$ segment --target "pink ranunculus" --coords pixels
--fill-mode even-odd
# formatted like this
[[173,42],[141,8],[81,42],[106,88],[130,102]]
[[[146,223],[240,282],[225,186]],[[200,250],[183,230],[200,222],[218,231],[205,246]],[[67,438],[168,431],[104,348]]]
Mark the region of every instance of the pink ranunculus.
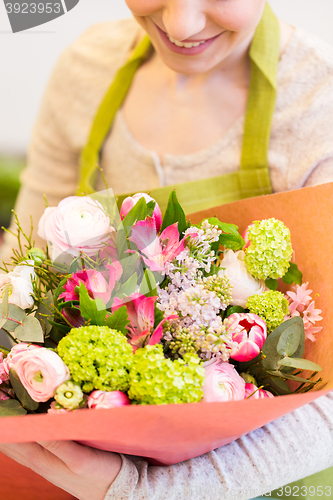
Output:
[[120,391],[116,391],[106,392],[98,390],[92,392],[88,398],[88,407],[92,409],[106,409],[119,407],[132,404],[131,402],[126,394]]
[[8,379],[10,370],[13,365],[18,362],[21,357],[27,352],[29,352],[36,349],[40,349],[42,347],[37,345],[25,343],[20,343],[13,346],[10,352],[7,356],[3,361],[3,367],[4,371],[7,376],[7,380]]
[[21,382],[33,400],[37,402],[45,402],[54,396],[56,390],[61,384],[70,379],[70,373],[67,367],[60,357],[53,351],[46,348],[42,348],[30,351],[23,354],[13,367],[15,370]]
[[38,235],[48,242],[52,260],[64,253],[77,257],[82,253],[92,257],[94,256],[108,244],[110,240],[110,232],[114,230],[110,225],[110,219],[105,213],[101,204],[97,201],[89,197],[71,196],[61,201],[57,207],[47,207],[39,222]]
[[234,345],[230,357],[236,361],[245,362],[254,359],[259,353],[267,337],[267,327],[265,321],[255,314],[249,313],[234,313],[227,318],[224,322],[228,332],[232,334],[232,338]]
[[238,373],[232,364],[218,360],[212,360],[204,363],[205,371],[205,379],[203,389],[204,394],[203,401],[206,402],[221,402],[243,400],[245,393],[245,382],[241,376]]
[[[122,221],[124,218],[141,198],[144,198],[147,204],[151,201],[156,201],[145,193],[138,193],[131,197],[127,197],[123,202],[120,210],[120,214]],[[159,232],[162,224],[162,214],[159,206],[156,202],[152,217],[154,221],[154,226],[157,232]]]
[[270,392],[261,388],[260,390],[258,387],[251,383],[246,383],[245,386],[245,399],[250,399],[254,398],[255,399],[270,398],[274,398],[274,395]]

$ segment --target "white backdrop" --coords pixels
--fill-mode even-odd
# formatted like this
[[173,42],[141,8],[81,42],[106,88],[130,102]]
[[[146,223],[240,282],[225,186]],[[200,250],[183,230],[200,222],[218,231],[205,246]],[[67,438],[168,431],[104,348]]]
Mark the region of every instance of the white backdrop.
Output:
[[[0,154],[7,153],[24,154],[27,146],[42,94],[52,68],[57,58],[64,48],[90,25],[97,22],[130,16],[124,0],[81,0],[77,6],[67,14],[49,23],[22,33],[12,34],[6,13],[4,3],[0,0],[0,66],[1,70],[0,91]],[[333,32],[332,28],[333,12],[333,0],[270,0],[271,5],[280,17],[291,24],[300,26],[333,44]]]

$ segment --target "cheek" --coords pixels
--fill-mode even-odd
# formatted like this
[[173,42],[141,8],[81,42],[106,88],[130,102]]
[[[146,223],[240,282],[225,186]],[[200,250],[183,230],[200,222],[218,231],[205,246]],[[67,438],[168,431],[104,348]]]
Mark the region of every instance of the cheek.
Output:
[[266,0],[222,0],[211,13],[210,17],[212,21],[228,31],[239,32],[256,27],[260,20],[265,6]]
[[128,7],[131,11],[134,16],[139,17],[143,17],[151,15],[156,12],[163,8],[164,4],[165,4],[165,0],[125,0]]

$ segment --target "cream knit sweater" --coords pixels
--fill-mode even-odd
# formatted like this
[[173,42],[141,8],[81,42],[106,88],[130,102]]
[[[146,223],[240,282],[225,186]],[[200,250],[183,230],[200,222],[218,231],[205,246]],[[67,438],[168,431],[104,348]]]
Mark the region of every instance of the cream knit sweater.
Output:
[[[149,467],[146,461],[123,456],[123,465],[120,473],[106,496],[106,500],[137,499],[208,499],[245,500],[333,465],[333,397],[332,393],[228,445],[197,458],[171,467]],[[36,227],[44,208],[42,195],[46,194],[50,206],[57,205],[62,198],[74,194],[78,181],[78,161],[80,152],[85,144],[95,113],[117,70],[125,61],[128,54],[142,34],[142,29],[131,19],[122,21],[102,23],[92,27],[63,53],[55,68],[46,91],[34,131],[16,209],[23,228],[29,229],[32,214]],[[278,75],[278,96],[269,151],[271,180],[275,192],[296,189],[333,180],[333,48],[297,28],[280,61]],[[155,187],[232,172],[238,168],[240,159],[244,118],[240,118],[217,142],[207,149],[183,156],[165,155],[162,161],[154,153],[144,148],[134,139],[120,111],[103,148],[102,163],[109,186],[117,193],[147,190]],[[0,258],[8,260],[14,240],[7,236]],[[99,182],[97,188],[104,188]],[[43,243],[37,238],[37,245]]]

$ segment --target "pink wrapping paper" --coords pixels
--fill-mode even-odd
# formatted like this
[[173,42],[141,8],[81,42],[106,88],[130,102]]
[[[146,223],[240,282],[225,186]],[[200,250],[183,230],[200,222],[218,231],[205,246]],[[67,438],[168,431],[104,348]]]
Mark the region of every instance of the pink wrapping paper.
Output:
[[[283,221],[290,229],[297,264],[304,274],[304,281],[308,281],[312,290],[320,295],[315,297],[317,307],[323,310],[323,331],[317,334],[317,342],[306,341],[306,356],[323,367],[322,377],[326,383],[325,390],[314,391],[304,394],[283,396],[272,399],[250,400],[222,403],[204,403],[158,406],[131,406],[108,410],[81,410],[72,414],[48,415],[32,415],[20,417],[1,418],[0,442],[25,442],[49,440],[75,440],[101,449],[147,457],[152,463],[173,464],[199,455],[228,443],[314,400],[333,388],[333,364],[330,357],[333,352],[333,309],[331,305],[333,274],[333,265],[331,255],[333,247],[333,183],[315,187],[244,200],[194,214],[190,218],[194,224],[206,217],[216,216],[224,222],[237,224],[241,231],[254,220],[274,217]],[[37,499],[35,488],[41,488],[44,494],[40,497],[44,500],[73,498],[69,495],[54,488],[30,471],[15,465],[9,460],[0,456],[1,490],[4,500]],[[10,479],[17,469],[21,471],[19,475],[15,472],[15,493]]]

